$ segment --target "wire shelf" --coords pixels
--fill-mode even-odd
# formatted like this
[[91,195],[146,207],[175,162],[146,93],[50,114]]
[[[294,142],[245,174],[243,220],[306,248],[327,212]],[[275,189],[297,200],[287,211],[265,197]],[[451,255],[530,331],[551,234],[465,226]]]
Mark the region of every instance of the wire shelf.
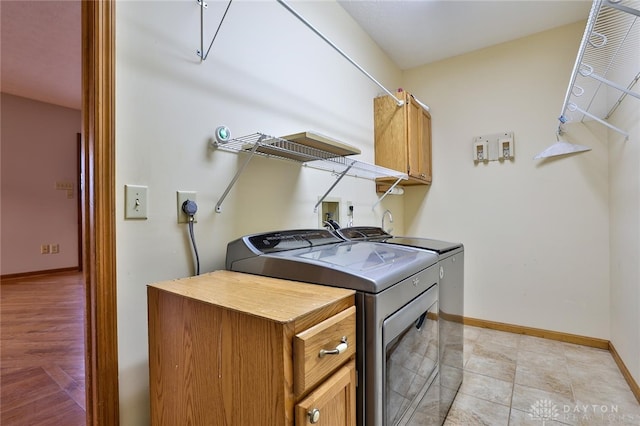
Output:
[[394,170],[367,163],[332,152],[311,147],[295,142],[261,133],[253,134],[232,139],[227,143],[216,143],[216,148],[237,152],[252,153],[265,157],[282,159],[301,163],[305,166],[337,174],[345,174],[349,176],[370,179],[389,177],[406,180],[409,175]]
[[[635,85],[640,77],[639,59],[640,35],[640,0],[595,0],[592,7],[574,67],[560,117],[561,123],[572,121],[582,121],[592,119],[619,132],[628,137],[626,132],[613,126],[604,120],[609,118],[625,97],[629,95],[640,99],[640,93]],[[610,97],[607,93],[606,87],[613,87],[619,91],[619,96]]]
[[330,172],[337,176],[336,180],[315,205],[314,210],[317,208],[344,176],[349,176],[373,180],[379,178],[395,178],[396,181],[389,190],[382,195],[374,205],[373,209],[400,181],[408,179],[408,175],[394,170],[367,163],[333,152],[319,149],[281,138],[261,133],[255,133],[250,135],[234,138],[226,142],[214,142],[213,146],[218,149],[247,154],[247,158],[229,184],[216,205],[216,212],[221,213],[222,203],[248,163],[254,155],[291,161],[303,164],[304,166]]

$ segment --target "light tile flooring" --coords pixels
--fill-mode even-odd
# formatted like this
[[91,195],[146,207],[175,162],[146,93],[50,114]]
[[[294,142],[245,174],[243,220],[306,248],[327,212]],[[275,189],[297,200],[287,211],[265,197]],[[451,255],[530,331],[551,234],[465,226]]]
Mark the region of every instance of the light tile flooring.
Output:
[[547,425],[551,426],[574,425],[640,425],[640,405],[632,393],[609,351],[540,338],[474,327],[465,326],[464,375],[463,383],[445,422],[445,426],[462,426],[481,425],[496,426]]

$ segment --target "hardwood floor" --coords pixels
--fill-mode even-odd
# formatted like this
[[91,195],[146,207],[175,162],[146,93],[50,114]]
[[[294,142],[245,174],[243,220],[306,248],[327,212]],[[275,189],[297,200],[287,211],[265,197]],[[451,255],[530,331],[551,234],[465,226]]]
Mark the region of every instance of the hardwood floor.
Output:
[[82,273],[74,272],[42,276],[3,280],[0,287],[0,424],[4,426],[31,425],[53,425],[78,426],[85,425],[84,317],[84,306],[85,294]]

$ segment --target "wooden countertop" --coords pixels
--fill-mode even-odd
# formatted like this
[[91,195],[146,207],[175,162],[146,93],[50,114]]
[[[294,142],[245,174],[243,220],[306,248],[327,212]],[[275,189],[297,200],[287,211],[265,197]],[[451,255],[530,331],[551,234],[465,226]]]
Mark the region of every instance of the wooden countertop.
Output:
[[313,310],[320,309],[332,304],[341,299],[354,299],[355,291],[351,290],[285,280],[223,270],[192,277],[155,283],[148,286],[206,303],[213,304],[237,311],[283,323],[289,322]]

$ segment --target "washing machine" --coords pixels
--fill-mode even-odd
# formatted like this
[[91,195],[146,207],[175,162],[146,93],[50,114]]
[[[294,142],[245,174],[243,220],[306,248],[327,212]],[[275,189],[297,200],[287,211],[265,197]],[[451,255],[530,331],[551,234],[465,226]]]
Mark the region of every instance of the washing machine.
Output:
[[[333,232],[346,241],[372,241],[401,246],[423,249],[437,254],[438,258],[439,279],[438,288],[439,294],[438,299],[439,305],[438,320],[439,332],[440,372],[439,380],[440,384],[439,401],[441,418],[445,418],[461,385],[463,376],[463,361],[464,329],[463,325],[464,305],[464,244],[425,238],[394,236],[377,227],[342,227]],[[430,399],[426,398],[425,403]]]

